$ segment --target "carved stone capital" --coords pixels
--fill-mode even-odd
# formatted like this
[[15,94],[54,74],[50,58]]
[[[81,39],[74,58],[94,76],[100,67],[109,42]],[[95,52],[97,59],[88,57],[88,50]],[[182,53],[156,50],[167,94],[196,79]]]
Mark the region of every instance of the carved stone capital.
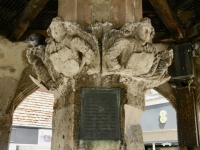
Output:
[[147,17],[138,22],[127,23],[120,29],[115,29],[111,23],[97,23],[87,27],[83,27],[74,22],[64,21],[60,18],[56,16],[53,20],[47,32],[50,38],[46,39],[47,45],[45,46],[40,46],[29,48],[27,51],[27,57],[29,61],[34,67],[37,77],[37,78],[32,77],[35,83],[36,83],[51,90],[56,90],[61,89],[62,85],[67,85],[74,86],[74,77],[81,74],[84,75],[88,75],[101,74],[102,77],[109,75],[120,75],[120,81],[129,87],[130,87],[137,82],[135,81],[144,83],[144,90],[155,87],[169,80],[169,76],[167,74],[167,70],[172,61],[172,50],[158,51],[156,47],[152,42],[153,37],[155,33],[150,21]]
[[[79,109],[80,105],[79,104],[75,110],[75,104],[80,103],[80,89],[83,87],[92,87],[121,88],[121,92],[123,96],[121,100],[124,107],[124,111],[120,111],[123,118],[121,121],[124,126],[122,130],[124,133],[123,137],[125,141],[127,150],[134,149],[139,150],[143,150],[144,148],[141,128],[139,124],[142,113],[145,107],[144,95],[146,90],[160,85],[169,80],[167,70],[172,61],[172,50],[158,51],[156,47],[152,42],[153,37],[155,33],[150,21],[147,17],[138,22],[127,23],[120,29],[115,29],[111,23],[97,23],[87,27],[83,27],[74,22],[64,21],[60,18],[56,16],[53,20],[48,30],[49,39],[46,39],[47,45],[34,47],[27,50],[27,57],[29,61],[33,66],[37,77],[31,77],[35,83],[50,90],[54,90],[56,99],[54,107],[55,112],[53,117],[61,116],[72,113]],[[72,135],[78,131],[72,131],[70,128],[74,126],[65,122],[63,128],[66,134],[71,131]],[[71,143],[63,138],[58,141],[64,140],[63,146],[67,145],[72,148],[75,143]],[[54,133],[55,137],[60,133],[59,126],[54,126],[55,130]],[[53,147],[58,148],[60,143],[54,139]],[[58,121],[62,124],[63,119],[59,117]],[[66,125],[68,126],[70,130],[66,130]],[[77,121],[77,116],[73,119]],[[118,145],[115,141],[114,145]],[[73,92],[77,89],[77,92]],[[67,136],[63,134],[63,137]]]
[[143,18],[140,22],[126,23],[122,28],[118,30],[114,29],[110,30],[103,38],[103,69],[102,76],[117,74],[121,76],[121,81],[129,87],[133,86],[137,82],[144,83],[145,89],[156,87],[165,82],[169,80],[168,71],[167,73],[168,68],[172,61],[173,54],[171,50],[158,51],[156,47],[152,42],[153,37],[155,33],[150,21],[148,18]]
[[77,24],[72,22],[64,21],[61,18],[57,17],[53,19],[53,20],[49,27],[48,32],[49,37],[50,38],[46,39],[47,45],[45,46],[40,46],[29,48],[27,51],[27,57],[29,61],[34,67],[34,69],[37,75],[37,78],[31,77],[33,81],[41,87],[45,87],[49,90],[58,90],[62,93],[61,87],[68,85],[74,86],[74,76],[81,73],[90,75],[94,74],[98,74],[100,71],[100,56],[98,42],[96,37],[90,33],[89,33],[82,27]]

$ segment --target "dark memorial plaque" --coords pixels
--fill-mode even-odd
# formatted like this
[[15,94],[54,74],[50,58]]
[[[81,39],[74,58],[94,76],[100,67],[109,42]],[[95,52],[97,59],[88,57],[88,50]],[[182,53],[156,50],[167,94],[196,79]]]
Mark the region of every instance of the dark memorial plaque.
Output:
[[109,89],[105,88],[83,88],[82,91],[81,113],[81,124],[80,137],[81,139],[94,140],[119,140],[120,138],[120,89],[113,88]]

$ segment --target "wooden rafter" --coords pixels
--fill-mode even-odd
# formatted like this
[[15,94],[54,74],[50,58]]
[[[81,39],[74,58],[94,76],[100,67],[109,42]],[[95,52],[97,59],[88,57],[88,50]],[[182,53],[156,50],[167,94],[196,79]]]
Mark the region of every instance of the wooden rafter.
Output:
[[185,34],[188,39],[198,37],[196,36],[200,36],[200,23],[199,23],[195,25],[194,26],[189,28],[185,30]]
[[166,0],[149,0],[149,1],[153,7],[156,11],[159,16],[167,28],[175,39],[180,40],[178,39],[183,39],[184,37],[184,31],[176,18],[173,14]]
[[170,43],[175,42],[175,41],[172,36],[165,32],[156,32],[154,37],[153,40],[154,43]]
[[30,31],[26,31],[23,35],[24,36],[21,36],[20,40],[23,40],[21,41],[25,40],[31,35],[35,33],[37,33],[45,37],[46,38],[48,38],[47,30],[28,30]]
[[31,23],[37,16],[42,10],[49,0],[30,0],[29,4],[27,6],[24,10],[21,15],[17,21],[16,25],[11,35],[10,34],[10,39],[14,41],[16,41],[20,39],[20,38],[24,33],[30,25]]

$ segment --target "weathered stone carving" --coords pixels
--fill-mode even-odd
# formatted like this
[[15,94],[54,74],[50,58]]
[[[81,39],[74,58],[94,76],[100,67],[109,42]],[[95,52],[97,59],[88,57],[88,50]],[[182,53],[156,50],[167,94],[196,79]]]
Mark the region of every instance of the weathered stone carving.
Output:
[[[127,101],[124,106],[125,112],[125,139],[127,147],[125,148],[128,150],[142,150],[144,149],[142,137],[142,133],[140,125],[140,119],[143,112],[145,108],[145,99],[144,95],[146,90],[157,86],[169,80],[169,77],[167,73],[168,66],[171,64],[173,54],[171,50],[158,51],[156,47],[152,44],[152,40],[155,33],[150,21],[148,18],[143,18],[140,22],[126,23],[120,30],[112,29],[108,33],[104,35],[103,42],[103,61],[102,76],[108,77],[115,75],[120,75],[119,81],[126,85],[127,91]],[[132,116],[134,113],[134,117]]]
[[47,44],[46,47],[42,46],[38,46],[27,49],[27,57],[30,63],[33,64],[35,71],[37,75],[37,80],[33,79],[34,81],[43,85],[48,89],[55,90],[59,85],[69,81],[69,80],[73,80],[73,77],[80,72],[84,72],[88,74],[94,74],[100,72],[99,65],[99,50],[98,43],[96,37],[89,33],[88,33],[81,27],[78,24],[66,21],[63,21],[61,18],[57,17],[53,19],[53,20],[47,32],[50,38],[46,39]]
[[[103,61],[104,65],[103,66],[103,75],[116,74],[120,74],[124,78],[131,78],[135,80],[141,80],[141,79],[146,81],[151,82],[152,87],[151,88],[167,81],[169,78],[167,75],[167,67],[171,64],[172,58],[172,50],[167,50],[159,52],[156,47],[152,44],[152,40],[155,33],[154,29],[151,25],[149,18],[145,18],[139,22],[135,23],[127,23],[119,30],[114,30],[116,29],[111,30],[104,36],[103,41],[104,60]],[[155,84],[156,85],[152,85],[152,80],[155,80]],[[122,79],[123,81],[127,79]],[[159,83],[156,82],[159,81]]]
[[[64,106],[61,106],[72,102],[74,97],[69,95],[73,88],[75,89],[75,79],[79,88],[87,84],[87,86],[104,87],[123,87],[126,91],[127,98],[124,102],[125,115],[124,139],[126,144],[122,145],[128,150],[143,150],[144,148],[142,137],[142,133],[140,125],[140,119],[145,106],[144,94],[147,89],[155,87],[167,81],[169,77],[167,74],[167,69],[172,60],[172,50],[158,51],[154,44],[152,44],[152,39],[155,33],[148,18],[144,18],[139,22],[127,23],[119,30],[113,28],[112,24],[108,23],[97,23],[88,27],[82,27],[75,23],[64,21],[60,18],[54,18],[48,30],[49,37],[46,41],[47,45],[33,47],[27,50],[27,56],[29,61],[34,67],[37,77],[32,77],[33,81],[39,85],[55,91],[56,96],[57,98],[55,102],[54,109],[58,108],[62,108],[65,110]],[[89,76],[94,74],[99,82],[97,84],[93,84],[94,80],[86,82]],[[60,109],[54,112],[54,117],[59,116]],[[58,144],[54,138],[53,147],[58,147]],[[59,129],[56,129],[55,134],[60,133]],[[71,142],[63,140],[68,144]],[[71,110],[75,110],[73,105]],[[134,113],[134,119],[132,119],[133,115]],[[62,122],[61,118],[58,119]]]

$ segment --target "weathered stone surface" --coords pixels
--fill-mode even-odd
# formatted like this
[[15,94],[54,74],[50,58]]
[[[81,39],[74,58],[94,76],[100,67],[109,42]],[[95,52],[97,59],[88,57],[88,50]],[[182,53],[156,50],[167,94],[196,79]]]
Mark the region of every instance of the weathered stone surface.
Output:
[[14,97],[16,91],[17,85],[17,80],[14,79],[10,77],[2,77],[4,78],[0,78],[0,149],[3,150],[7,150],[9,146],[10,140],[10,135],[12,123],[12,115],[14,110],[12,101]]
[[90,141],[84,141],[86,142],[82,143],[83,146],[82,147],[84,148],[80,149],[78,150],[119,150],[121,146],[121,143],[119,142],[114,141],[110,140],[102,140],[94,141],[96,140],[92,140]]
[[144,146],[142,134],[142,130],[139,124],[137,125],[132,125],[127,128],[127,132],[125,133],[126,135],[125,134],[126,138],[126,146],[127,144],[126,150],[144,150]]
[[[146,18],[136,23],[127,23],[119,30],[114,29],[109,31],[104,37],[103,42],[103,61],[102,76],[114,75],[115,74],[120,76],[120,80],[127,88],[127,102],[128,106],[125,106],[125,134],[126,150],[144,150],[141,127],[139,125],[142,112],[143,112],[145,107],[144,98],[145,90],[156,87],[166,82],[169,78],[167,71],[168,66],[171,64],[173,55],[171,50],[158,51],[152,43],[152,39],[155,33],[149,19]],[[136,115],[132,118],[130,118],[130,114]]]
[[163,84],[160,85],[160,86],[153,88],[162,95],[168,100],[169,100],[170,104],[171,102],[172,108],[173,106],[176,110],[177,105],[176,104],[176,98],[174,93],[173,90],[172,86],[168,83],[167,82]]
[[8,107],[9,110],[11,108],[14,107],[14,111],[22,101],[29,95],[35,91],[39,88],[31,79],[29,76],[30,74],[34,76],[34,73],[32,69],[32,66],[28,66],[30,67],[25,68],[22,73],[23,75],[21,79],[20,79],[18,83],[16,92],[15,93],[14,97],[12,101]]
[[[133,106],[127,104],[124,106],[125,112],[125,133],[126,149],[129,150],[144,150],[144,147],[142,135],[142,130],[140,124],[141,114],[142,116],[143,110],[141,108],[137,108],[137,105]],[[137,99],[137,97],[134,98]],[[143,101],[142,99],[141,101]],[[134,118],[133,116],[134,114]]]
[[92,24],[92,0],[77,0],[77,21],[75,21],[79,24],[80,24],[84,26],[88,26],[88,25]]
[[[141,53],[137,53],[139,54],[135,53],[137,54],[132,55],[128,61],[127,64],[126,68],[129,69],[131,69],[132,73],[137,76],[137,75],[146,74],[149,72],[153,64],[154,59],[154,55],[153,54]],[[141,60],[145,60],[146,61],[141,61]]]
[[[11,78],[7,77],[7,79],[5,76],[4,78],[0,78],[0,114],[1,112],[6,113],[8,107],[12,102],[12,98],[13,100],[16,91],[17,85],[17,81]],[[11,106],[11,110],[13,109]]]
[[139,22],[142,17],[142,0],[126,0],[126,23],[129,22]]
[[53,134],[52,139],[52,144],[51,149],[54,150],[73,150],[77,149],[77,145],[78,147],[74,134],[74,132],[77,132],[76,126],[77,126],[76,121],[76,113],[74,112],[78,111],[76,105],[72,104],[67,106],[66,106],[59,109],[54,109],[53,115],[52,130]]
[[10,140],[10,136],[12,124],[12,116],[13,118],[12,114],[8,114],[0,112],[0,149],[3,150],[7,150],[9,146]]
[[[151,80],[154,78],[162,80],[165,82],[165,78],[168,79],[166,75],[168,66],[171,64],[172,58],[172,50],[167,50],[158,52],[156,48],[152,43],[152,39],[155,33],[153,27],[152,27],[149,19],[146,18],[140,21],[142,22],[134,23],[128,23],[123,26],[120,30],[111,30],[104,36],[103,43],[104,56],[103,59],[103,75],[114,74],[119,74],[124,75],[132,77],[130,78],[137,77]],[[141,73],[135,74],[135,72],[138,72],[139,68],[143,69],[144,71],[140,71]],[[143,59],[141,60],[137,58],[142,56],[149,59]],[[150,66],[151,63],[151,68]]]
[[48,33],[51,38],[47,39],[47,47],[40,46],[31,48],[27,51],[27,56],[30,63],[33,64],[35,71],[36,71],[38,83],[42,84],[44,86],[48,89],[54,90],[60,88],[60,85],[64,85],[65,83],[73,85],[74,84],[73,77],[80,72],[84,72],[89,75],[99,73],[100,71],[99,67],[100,61],[98,43],[97,39],[92,34],[88,33],[81,27],[78,24],[65,21],[59,18],[55,18],[48,29]]
[[76,22],[81,25],[86,26],[99,22],[103,23],[108,22],[113,23],[114,26],[120,28],[118,27],[122,27],[125,23],[130,22],[138,22],[142,17],[142,1],[140,0],[123,0],[125,1],[117,0],[72,0],[74,1],[68,0],[59,0],[58,3],[58,16],[62,18],[66,21]]
[[126,1],[124,0],[125,1],[117,0],[110,0],[110,13],[109,22],[114,23],[112,24],[116,27],[121,27],[125,24],[126,12],[126,4],[125,6]]
[[[111,145],[114,150],[125,148],[128,150],[144,150],[141,127],[139,126],[141,115],[145,108],[144,95],[147,89],[153,88],[169,80],[167,69],[172,60],[172,50],[157,50],[156,46],[152,43],[152,39],[155,33],[148,18],[143,19],[139,22],[127,23],[120,29],[114,29],[113,25],[109,23],[97,23],[87,27],[79,26],[78,24],[61,20],[63,19],[56,17],[53,21],[48,29],[49,39],[47,39],[47,47],[39,46],[31,48],[27,51],[27,56],[29,61],[34,67],[37,77],[32,77],[37,84],[46,88],[54,91],[56,99],[54,107],[53,132],[53,139],[52,150],[57,149],[76,149],[78,148],[87,150],[106,149],[111,149]],[[121,139],[124,143],[99,141],[79,141],[79,128],[81,96],[80,93],[82,87],[104,87],[108,88],[115,87],[127,92],[121,99],[121,106],[127,104],[125,108],[121,107]],[[130,118],[130,114],[137,114],[132,118]],[[69,138],[66,141],[65,137]]]
[[72,0],[74,1],[68,0],[59,0],[58,3],[58,16],[63,18],[63,19],[68,21],[75,22],[77,21],[77,0]]
[[28,64],[28,62],[25,55],[26,49],[29,46],[27,45],[29,44],[20,42],[14,43],[11,42],[5,38],[1,36],[0,37],[0,78],[6,77],[10,77],[16,80],[19,80],[21,76],[21,74],[23,70]]
[[92,0],[93,11],[92,16],[93,14],[93,23],[98,22],[107,22],[109,20],[110,14],[110,1],[108,0],[100,0],[102,1],[96,0]]

